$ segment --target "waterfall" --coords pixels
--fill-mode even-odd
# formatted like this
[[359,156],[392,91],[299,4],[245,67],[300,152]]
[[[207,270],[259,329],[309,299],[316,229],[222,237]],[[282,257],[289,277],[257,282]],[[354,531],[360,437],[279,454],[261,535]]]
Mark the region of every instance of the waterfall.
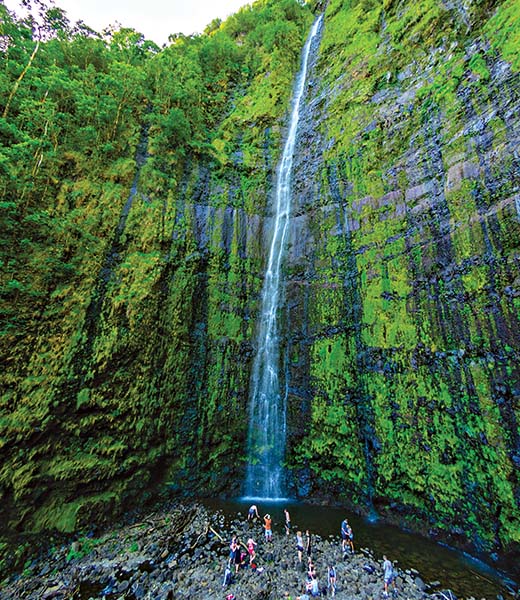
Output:
[[291,202],[291,180],[293,157],[299,118],[301,100],[305,89],[308,61],[312,43],[318,32],[322,19],[321,15],[314,23],[303,50],[301,66],[295,85],[293,102],[288,133],[277,174],[273,230],[263,288],[256,355],[254,359],[251,381],[248,444],[248,460],[245,491],[248,498],[281,499],[284,493],[283,462],[285,453],[287,384],[282,394],[278,375],[280,351],[277,317],[279,305],[281,281],[281,263],[287,235]]

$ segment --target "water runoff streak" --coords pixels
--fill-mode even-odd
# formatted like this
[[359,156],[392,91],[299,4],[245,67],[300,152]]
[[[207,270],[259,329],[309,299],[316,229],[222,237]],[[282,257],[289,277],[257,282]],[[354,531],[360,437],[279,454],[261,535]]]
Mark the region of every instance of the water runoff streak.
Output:
[[247,498],[282,500],[284,492],[283,465],[286,437],[286,412],[287,390],[281,394],[278,372],[280,351],[277,316],[279,306],[281,265],[287,234],[291,202],[291,174],[301,102],[305,87],[309,55],[313,40],[317,34],[322,20],[321,15],[315,22],[304,47],[301,66],[295,86],[292,110],[288,133],[277,175],[276,188],[276,200],[272,237],[262,293],[261,313],[257,344],[257,350],[252,369],[248,443],[248,461],[245,490]]

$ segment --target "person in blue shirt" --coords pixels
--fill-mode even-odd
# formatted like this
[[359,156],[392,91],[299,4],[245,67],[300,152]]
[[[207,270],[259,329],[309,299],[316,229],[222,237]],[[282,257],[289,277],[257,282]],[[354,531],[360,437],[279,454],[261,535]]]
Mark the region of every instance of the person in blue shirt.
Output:
[[348,545],[351,552],[354,553],[353,534],[352,528],[350,526],[346,518],[342,521],[341,526],[342,549],[345,554]]

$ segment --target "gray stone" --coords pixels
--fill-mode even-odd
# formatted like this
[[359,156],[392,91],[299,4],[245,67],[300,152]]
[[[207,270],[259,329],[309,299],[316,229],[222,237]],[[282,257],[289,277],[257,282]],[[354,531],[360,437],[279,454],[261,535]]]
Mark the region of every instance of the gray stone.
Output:
[[426,585],[424,581],[419,577],[417,575],[414,580],[414,584],[420,591],[424,591],[426,589]]

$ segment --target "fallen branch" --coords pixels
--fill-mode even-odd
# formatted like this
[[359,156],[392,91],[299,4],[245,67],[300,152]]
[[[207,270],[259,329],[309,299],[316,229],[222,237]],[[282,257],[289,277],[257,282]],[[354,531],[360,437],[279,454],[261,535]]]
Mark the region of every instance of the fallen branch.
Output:
[[152,531],[155,527],[155,525],[153,522],[147,521],[143,521],[129,526],[129,529],[133,529],[144,526],[145,525],[152,527]]
[[209,525],[209,530],[211,530],[222,542],[226,542],[225,541],[220,535],[217,531],[216,531],[210,526]]

